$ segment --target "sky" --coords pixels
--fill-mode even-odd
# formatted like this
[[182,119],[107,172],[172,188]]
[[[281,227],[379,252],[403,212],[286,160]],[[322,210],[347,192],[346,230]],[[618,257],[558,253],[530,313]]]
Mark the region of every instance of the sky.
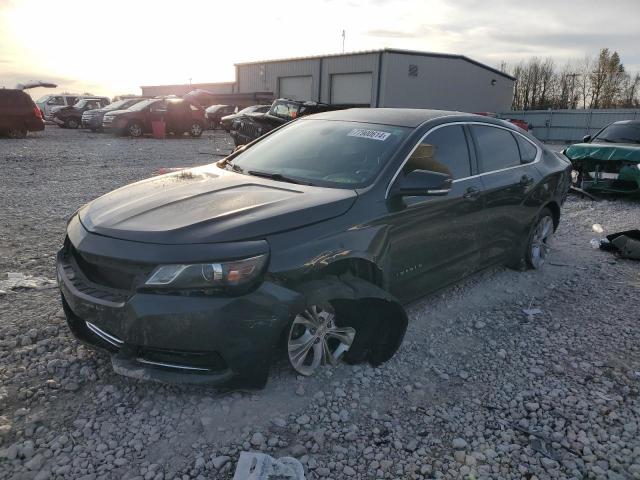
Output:
[[[342,31],[346,30],[345,51],[373,50],[385,47],[462,54],[496,68],[504,61],[513,64],[533,56],[553,58],[559,63],[596,55],[602,46],[618,51],[628,71],[640,71],[640,0],[402,0],[245,0],[239,1],[201,0],[0,0],[0,86],[10,87],[27,80],[41,80],[59,83],[58,91],[112,95],[140,92],[140,85],[234,81],[234,63],[248,61],[342,52]],[[31,92],[34,97],[51,92],[40,88]]]

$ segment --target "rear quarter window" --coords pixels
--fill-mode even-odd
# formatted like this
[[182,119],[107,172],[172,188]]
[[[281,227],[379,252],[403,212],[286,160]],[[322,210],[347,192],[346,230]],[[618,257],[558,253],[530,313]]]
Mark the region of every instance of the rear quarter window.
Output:
[[537,148],[530,142],[520,135],[514,134],[519,148],[521,161],[523,163],[529,163],[534,161],[537,155]]
[[521,165],[520,152],[518,146],[514,137],[509,130],[490,126],[485,126],[473,125],[471,128],[477,145],[481,170],[484,173]]

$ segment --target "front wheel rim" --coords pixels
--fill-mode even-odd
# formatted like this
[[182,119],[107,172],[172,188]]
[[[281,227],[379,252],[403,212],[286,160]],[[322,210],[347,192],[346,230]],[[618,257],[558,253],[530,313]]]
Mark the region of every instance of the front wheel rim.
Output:
[[534,231],[531,243],[530,253],[531,265],[537,269],[544,263],[549,252],[549,246],[548,241],[553,231],[553,221],[549,216],[545,216],[540,219]]
[[335,314],[331,306],[318,306],[314,305],[309,307],[304,311],[296,316],[289,331],[288,342],[288,354],[291,365],[299,373],[306,376],[314,375],[322,365],[336,366],[342,355],[348,351],[355,337],[356,331],[350,327],[340,327],[335,324]]
[[191,128],[191,133],[193,136],[197,136],[201,134],[202,132],[202,130],[199,124],[193,124]]
[[136,137],[141,135],[141,128],[136,124],[135,124],[131,126],[130,125],[129,132],[131,135]]

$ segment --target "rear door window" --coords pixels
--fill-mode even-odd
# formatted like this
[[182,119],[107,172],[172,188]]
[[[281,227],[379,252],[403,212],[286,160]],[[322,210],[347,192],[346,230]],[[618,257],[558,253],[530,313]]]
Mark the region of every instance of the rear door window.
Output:
[[521,165],[520,152],[515,139],[509,130],[490,126],[471,125],[471,129],[475,138],[478,150],[481,171],[484,173]]
[[462,126],[458,125],[452,125],[439,128],[428,135],[422,142],[422,146],[432,146],[432,152],[430,156],[427,160],[420,159],[420,165],[411,165],[408,163],[405,167],[405,173],[416,169],[420,169],[432,171],[449,175],[453,179],[460,179],[471,176],[471,167],[469,151],[465,134]]

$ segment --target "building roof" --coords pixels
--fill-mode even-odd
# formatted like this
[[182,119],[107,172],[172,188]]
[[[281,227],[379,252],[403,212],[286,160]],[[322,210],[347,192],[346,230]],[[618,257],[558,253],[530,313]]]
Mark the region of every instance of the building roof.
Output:
[[302,117],[302,120],[309,119],[337,120],[390,125],[414,128],[429,120],[442,117],[453,116],[470,115],[462,112],[426,109],[390,108],[351,108],[353,109],[337,110],[315,114],[307,117]]
[[252,61],[239,63],[235,63],[236,66],[282,62],[326,58],[358,55],[388,53],[441,58],[456,59],[465,61],[509,79],[515,81],[516,78],[506,73],[470,58],[463,55],[432,52],[428,52],[412,50],[385,48],[386,49],[359,51],[310,56],[285,58],[257,61]]
[[160,87],[165,88],[173,88],[184,87],[188,86],[194,90],[200,88],[205,90],[207,86],[218,85],[231,85],[235,84],[235,81],[227,81],[223,82],[211,82],[203,83],[181,84],[154,85],[143,85],[139,88],[156,88]]

